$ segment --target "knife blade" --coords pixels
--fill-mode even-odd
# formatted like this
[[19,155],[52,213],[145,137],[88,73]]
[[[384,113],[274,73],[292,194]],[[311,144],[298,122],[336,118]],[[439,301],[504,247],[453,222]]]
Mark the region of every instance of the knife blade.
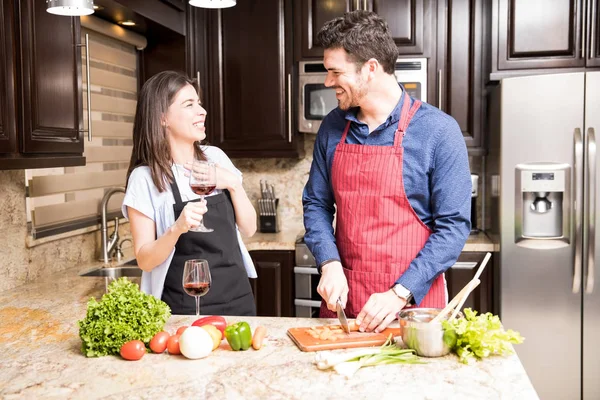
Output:
[[350,333],[348,322],[343,308],[342,306],[341,299],[340,297],[337,301],[336,307],[337,315],[343,330],[348,334],[349,333]]

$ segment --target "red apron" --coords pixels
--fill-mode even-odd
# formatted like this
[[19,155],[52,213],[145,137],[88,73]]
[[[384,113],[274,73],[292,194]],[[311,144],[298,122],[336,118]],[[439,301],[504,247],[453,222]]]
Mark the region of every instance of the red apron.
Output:
[[[403,182],[403,154],[402,139],[411,120],[421,105],[417,99],[410,108],[410,96],[405,95],[393,146],[373,146],[345,143],[350,124],[349,120],[335,151],[332,169],[332,184],[337,208],[336,241],[349,288],[346,312],[348,316],[355,318],[372,294],[389,290],[395,282],[408,268],[412,261],[422,249],[432,232],[418,217],[407,199]],[[447,303],[444,276],[437,277],[419,306],[443,308]],[[337,315],[327,309],[326,302],[321,302],[320,317],[333,318]]]

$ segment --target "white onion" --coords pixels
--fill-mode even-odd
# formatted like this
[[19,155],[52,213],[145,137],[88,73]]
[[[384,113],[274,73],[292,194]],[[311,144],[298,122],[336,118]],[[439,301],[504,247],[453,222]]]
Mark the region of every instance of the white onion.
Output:
[[182,333],[179,342],[181,352],[187,359],[197,359],[206,357],[212,352],[213,346],[213,340],[208,332],[200,327],[194,326],[190,326]]

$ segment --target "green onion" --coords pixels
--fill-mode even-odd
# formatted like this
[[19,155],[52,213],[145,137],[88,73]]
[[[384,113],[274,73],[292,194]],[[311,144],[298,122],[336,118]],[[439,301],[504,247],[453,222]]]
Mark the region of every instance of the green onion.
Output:
[[333,353],[329,351],[318,352],[315,357],[315,363],[319,369],[324,370],[332,368],[338,373],[347,377],[351,377],[356,371],[362,367],[390,364],[425,364],[416,354],[415,350],[398,348],[394,343],[391,334],[387,340],[381,347],[377,348],[360,349],[345,353]]

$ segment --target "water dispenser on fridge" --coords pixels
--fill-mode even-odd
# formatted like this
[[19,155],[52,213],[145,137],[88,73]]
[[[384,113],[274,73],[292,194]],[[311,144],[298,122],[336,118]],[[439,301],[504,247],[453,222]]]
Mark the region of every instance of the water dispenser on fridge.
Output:
[[515,169],[515,241],[519,246],[537,248],[555,248],[567,246],[570,242],[570,179],[571,168],[569,164],[549,163],[518,164]]

